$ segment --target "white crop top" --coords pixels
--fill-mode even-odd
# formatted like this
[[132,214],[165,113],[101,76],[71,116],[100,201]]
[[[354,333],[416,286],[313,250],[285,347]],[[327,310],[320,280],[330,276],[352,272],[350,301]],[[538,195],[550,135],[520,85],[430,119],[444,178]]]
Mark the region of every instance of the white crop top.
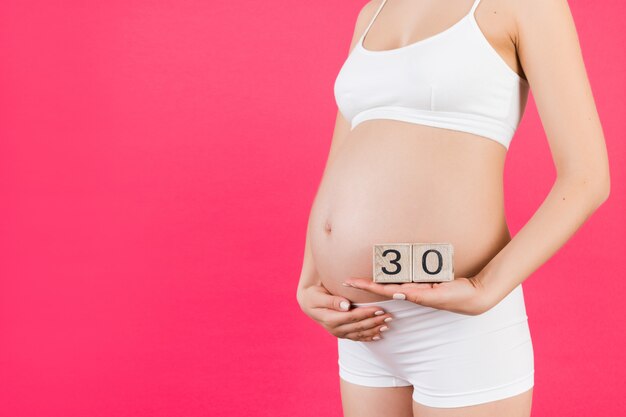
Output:
[[334,86],[335,99],[339,110],[344,117],[351,122],[351,130],[366,120],[379,119],[389,119],[473,133],[496,141],[507,149],[523,115],[529,93],[529,83],[508,66],[484,36],[475,19],[474,12],[480,1],[475,0],[469,13],[449,28],[422,40],[396,49],[376,51],[364,49],[363,40],[387,0],[383,0],[369,24],[338,73]]

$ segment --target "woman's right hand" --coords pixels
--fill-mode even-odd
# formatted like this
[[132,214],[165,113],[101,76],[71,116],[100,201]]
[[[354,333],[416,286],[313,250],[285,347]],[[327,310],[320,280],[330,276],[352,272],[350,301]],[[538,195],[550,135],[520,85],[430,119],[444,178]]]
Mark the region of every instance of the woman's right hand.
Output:
[[302,311],[336,337],[350,339],[356,341],[375,341],[382,338],[381,333],[388,329],[388,323],[392,320],[391,315],[378,306],[356,307],[350,308],[351,302],[344,297],[331,295],[323,285],[312,285],[302,290],[298,295],[298,302]]

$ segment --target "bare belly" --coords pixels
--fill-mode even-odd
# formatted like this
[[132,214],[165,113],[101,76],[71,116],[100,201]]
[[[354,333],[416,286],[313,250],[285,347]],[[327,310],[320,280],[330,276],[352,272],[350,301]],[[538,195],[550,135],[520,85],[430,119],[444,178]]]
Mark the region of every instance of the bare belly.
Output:
[[361,124],[348,134],[320,185],[311,213],[310,243],[314,261],[322,283],[331,293],[344,296],[353,302],[368,302],[389,299],[366,291],[341,286],[341,282],[350,277],[372,278],[372,244],[386,242],[447,242],[453,244],[455,277],[467,277],[478,273],[510,239],[504,213],[502,182],[506,150],[498,143],[473,134],[389,120],[372,120]]

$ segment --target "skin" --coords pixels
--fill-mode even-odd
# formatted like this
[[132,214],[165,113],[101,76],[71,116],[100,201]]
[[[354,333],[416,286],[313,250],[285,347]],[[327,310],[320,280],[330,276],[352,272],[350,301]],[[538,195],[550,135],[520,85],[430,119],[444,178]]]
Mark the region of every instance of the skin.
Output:
[[[488,310],[556,253],[599,206],[608,198],[610,187],[608,159],[604,137],[584,65],[574,22],[566,0],[482,0],[474,15],[487,40],[510,68],[528,80],[546,135],[557,174],[553,187],[528,222],[512,239],[504,217],[502,181],[506,150],[498,143],[467,133],[387,120],[366,121],[350,132],[350,125],[338,111],[326,167],[309,217],[302,270],[297,292],[298,302],[304,312],[335,336],[375,343],[374,336],[385,337],[380,328],[394,324],[380,321],[392,315],[373,315],[383,308],[372,306],[342,310],[340,302],[367,302],[391,299],[396,293],[418,304],[474,316]],[[530,416],[532,391],[491,403],[452,409],[426,407],[411,400],[412,387],[376,388],[359,386],[340,380],[344,416],[377,416],[383,407],[387,416]],[[371,280],[371,245],[374,241],[403,242],[451,242],[455,248],[455,281],[436,284],[374,284]],[[424,39],[449,27],[470,10],[472,0],[454,2],[453,6],[434,1],[388,0],[363,42],[369,50],[388,50]],[[372,0],[359,12],[351,44],[351,52],[382,0]]]

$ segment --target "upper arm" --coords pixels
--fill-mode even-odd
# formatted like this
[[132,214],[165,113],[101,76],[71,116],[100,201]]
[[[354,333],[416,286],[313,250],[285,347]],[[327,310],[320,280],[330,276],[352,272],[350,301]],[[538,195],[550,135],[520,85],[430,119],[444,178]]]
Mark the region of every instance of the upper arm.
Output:
[[604,188],[607,194],[610,187],[608,160],[604,136],[586,71],[575,25],[567,0],[520,0],[515,2],[517,10],[518,42],[518,55],[530,86],[559,176],[569,176],[585,182],[594,182],[596,186]]
[[[381,0],[371,0],[363,6],[359,12],[355,23],[350,46],[347,52],[348,54],[352,51],[360,37],[365,30],[369,22],[372,18],[377,8],[380,4]],[[350,121],[346,120],[339,110],[337,111],[336,116],[334,129],[332,137],[328,160],[330,161],[333,157],[337,149],[350,131]]]

